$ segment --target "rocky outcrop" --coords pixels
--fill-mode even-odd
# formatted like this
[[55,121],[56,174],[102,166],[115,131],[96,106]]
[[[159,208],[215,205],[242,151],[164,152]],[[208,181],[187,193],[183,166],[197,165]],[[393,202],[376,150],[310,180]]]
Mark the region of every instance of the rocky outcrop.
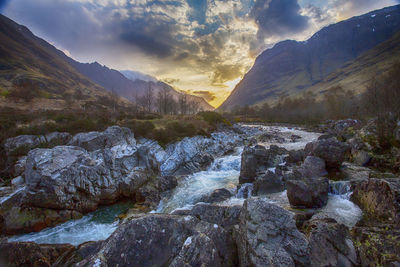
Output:
[[313,156],[307,156],[300,168],[298,169],[302,176],[307,178],[314,177],[320,177],[324,176],[328,174],[325,167],[325,161],[320,158]]
[[276,172],[270,171],[266,171],[266,173],[262,175],[258,175],[256,179],[253,183],[254,187],[254,191],[253,191],[255,195],[262,195],[284,191],[286,187],[286,185],[285,181],[283,177],[276,174]]
[[189,215],[194,216],[201,220],[205,221],[209,223],[215,224],[227,230],[231,230],[234,226],[239,224],[239,222],[242,206],[240,205],[225,206],[221,205],[217,205],[206,203],[197,203],[193,208],[189,210],[185,210],[179,209],[174,211],[173,214],[178,215]]
[[230,198],[232,195],[232,193],[228,190],[224,188],[220,188],[222,189],[217,189],[212,192],[211,193],[204,196],[200,199],[200,202],[211,203],[220,202]]
[[238,237],[238,245],[240,266],[310,266],[309,249],[309,245],[307,240],[304,235],[297,230],[296,225],[291,213],[276,205],[269,203],[267,199],[253,198],[245,201],[241,213]]
[[357,184],[354,189],[351,199],[354,202],[368,215],[369,219],[398,224],[400,223],[400,180],[396,178],[397,179],[369,179]]
[[203,170],[210,165],[215,157],[221,156],[228,152],[232,152],[243,140],[241,136],[232,131],[227,131],[223,132],[217,132],[212,134],[210,138],[201,136],[197,136],[189,138],[185,138],[181,141],[168,145],[165,151],[164,160],[160,167],[162,175],[179,175],[190,174],[194,172]]
[[326,219],[324,220],[314,220],[308,223],[307,227],[309,230],[309,241],[311,249],[310,259],[311,257],[311,266],[319,267],[326,266],[358,266],[359,264],[355,248],[348,229],[342,224],[338,224],[334,219]]
[[42,146],[47,147],[54,147],[54,146],[67,144],[71,137],[70,133],[58,132],[54,132],[46,135],[22,135],[15,137],[7,139],[4,144],[4,148],[8,156],[26,155],[29,150]]
[[25,202],[35,207],[76,210],[80,212],[86,212],[94,210],[100,204],[108,204],[113,202],[122,197],[129,197],[142,185],[146,182],[148,178],[147,174],[137,168],[136,147],[117,145],[110,149],[98,150],[90,153],[80,147],[68,146],[61,146],[50,149],[36,149],[29,152],[26,166],[25,177],[27,189],[26,190]]
[[287,196],[291,205],[295,207],[310,208],[320,208],[326,205],[328,200],[329,184],[329,180],[326,178],[309,178],[304,180],[291,180],[287,181]]
[[158,187],[161,193],[162,192],[163,192],[174,189],[178,184],[177,179],[175,176],[160,176],[158,179]]
[[141,217],[131,219],[125,222],[106,240],[101,244],[101,248],[96,252],[77,264],[77,266],[114,266],[118,265],[123,266],[236,266],[236,256],[234,247],[234,243],[230,236],[222,227],[202,221],[192,216],[164,215],[146,215]]
[[372,172],[372,170],[368,168],[359,166],[346,162],[344,162],[341,167],[340,170],[343,175],[344,180],[365,180],[369,178]]
[[55,266],[54,263],[62,256],[69,253],[73,252],[76,248],[74,246],[67,244],[56,244],[52,245],[38,244],[30,242],[26,242],[10,243],[4,242],[0,244],[0,266],[41,266],[46,267]]
[[305,148],[306,153],[311,156],[315,156],[325,160],[326,166],[329,169],[337,169],[340,167],[341,163],[348,159],[350,151],[350,147],[347,143],[340,142],[335,138],[331,138],[325,139],[315,141],[307,144]]
[[285,149],[275,146],[271,146],[268,150],[263,146],[257,145],[253,147],[248,146],[244,148],[241,158],[241,167],[239,179],[239,184],[254,182],[257,178],[257,176],[264,174],[268,169],[275,166],[279,164],[278,156],[288,153]]

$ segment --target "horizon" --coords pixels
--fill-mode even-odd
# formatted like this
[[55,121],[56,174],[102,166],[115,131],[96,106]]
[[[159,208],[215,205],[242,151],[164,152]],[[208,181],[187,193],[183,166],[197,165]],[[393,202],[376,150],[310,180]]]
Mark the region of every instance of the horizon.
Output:
[[192,0],[184,1],[119,1],[105,0],[101,1],[83,0],[54,1],[42,0],[33,3],[22,0],[2,1],[0,8],[2,14],[27,27],[36,35],[44,39],[77,61],[88,63],[97,62],[115,70],[131,70],[150,75],[169,84],[178,90],[202,97],[215,108],[221,105],[252,65],[259,54],[279,42],[288,39],[303,41],[325,26],[371,11],[400,3],[400,1],[389,0],[380,2],[355,0],[349,1],[333,0],[320,3],[315,0],[276,0],[196,1]]

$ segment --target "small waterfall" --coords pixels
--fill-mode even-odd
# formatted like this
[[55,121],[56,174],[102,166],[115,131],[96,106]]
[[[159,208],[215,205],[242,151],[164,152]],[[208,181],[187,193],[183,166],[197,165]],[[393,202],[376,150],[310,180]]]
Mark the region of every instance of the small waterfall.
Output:
[[350,197],[352,193],[351,189],[351,185],[349,181],[330,181],[329,188],[329,197],[327,205],[321,209],[321,210],[318,214],[313,216],[322,218],[327,217],[333,218],[339,223],[344,224],[350,228],[354,227],[359,220],[361,219],[362,215],[362,211],[357,205],[350,201]]
[[337,195],[343,197],[341,198],[349,199],[352,193],[351,189],[351,185],[349,181],[330,181],[329,186],[329,193],[332,195]]
[[242,184],[238,190],[237,195],[236,193],[236,198],[240,199],[249,198],[252,196],[253,184],[251,183],[244,183],[246,184]]

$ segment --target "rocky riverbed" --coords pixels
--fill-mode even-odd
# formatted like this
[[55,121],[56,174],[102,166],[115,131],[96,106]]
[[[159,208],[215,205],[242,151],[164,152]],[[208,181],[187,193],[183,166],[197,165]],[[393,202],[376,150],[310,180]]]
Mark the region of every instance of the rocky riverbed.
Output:
[[154,141],[135,138],[129,129],[113,126],[102,132],[81,133],[73,136],[63,133],[49,134],[54,146],[40,148],[39,136],[20,136],[6,141],[5,146],[7,153],[27,147],[27,154],[14,162],[15,177],[9,186],[0,187],[0,227],[3,238],[0,244],[1,264],[57,266],[300,266],[369,266],[375,264],[399,264],[400,183],[398,179],[378,177],[380,173],[366,163],[369,155],[368,144],[359,136],[368,130],[354,120],[336,122],[317,133],[294,127],[251,125],[238,125],[215,132],[209,137],[200,136],[187,138],[163,148]]

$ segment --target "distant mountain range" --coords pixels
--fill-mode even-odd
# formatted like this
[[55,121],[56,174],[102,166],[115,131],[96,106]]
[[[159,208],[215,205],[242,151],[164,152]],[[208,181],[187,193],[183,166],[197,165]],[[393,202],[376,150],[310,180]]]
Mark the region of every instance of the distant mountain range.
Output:
[[[131,106],[131,100],[144,94],[150,85],[154,92],[154,97],[161,88],[166,88],[173,97],[177,100],[183,93],[162,82],[158,81],[153,77],[138,72],[126,71],[120,72],[101,65],[97,62],[91,63],[81,63],[74,60],[44,40],[35,36],[27,27],[18,24],[4,16],[0,14],[0,107],[9,107],[21,109],[48,109],[81,108],[85,106],[110,107],[114,105],[115,99],[110,92],[117,93],[121,98],[117,99],[118,105]],[[187,101],[196,102],[201,110],[214,110],[203,98],[187,94]],[[29,104],[24,100],[28,94],[31,99]]]
[[[78,71],[97,84],[105,88],[109,91],[113,91],[125,98],[134,102],[136,97],[144,96],[150,85],[153,90],[154,98],[160,90],[165,87],[176,101],[181,94],[186,94],[183,92],[179,92],[169,85],[163,82],[159,81],[153,77],[133,71],[123,71],[123,73],[113,69],[108,68],[107,66],[103,66],[96,62],[92,63],[80,63],[64,55],[66,61]],[[196,102],[201,110],[213,110],[214,108],[207,103],[203,98],[187,94],[188,101]]]
[[395,35],[400,31],[400,5],[397,5],[368,13],[364,15],[352,18],[326,27],[316,33],[307,41],[301,42],[289,40],[278,43],[272,48],[265,51],[258,56],[253,66],[231,93],[225,102],[221,105],[220,109],[227,110],[237,106],[260,104],[265,102],[274,103],[280,96],[295,96],[309,90],[322,94],[334,85],[340,85],[344,88],[360,92],[364,89],[364,86],[371,78],[386,72],[394,61],[399,60],[399,50],[400,44],[399,35]]

